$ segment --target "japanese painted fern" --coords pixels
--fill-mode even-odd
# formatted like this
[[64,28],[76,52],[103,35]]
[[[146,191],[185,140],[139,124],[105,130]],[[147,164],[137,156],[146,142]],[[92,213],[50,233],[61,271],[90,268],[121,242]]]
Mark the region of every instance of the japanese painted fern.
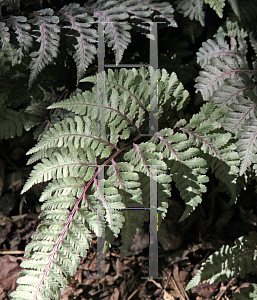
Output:
[[[91,231],[100,237],[105,229],[105,240],[110,243],[120,232],[123,242],[122,256],[126,252],[138,228],[142,227],[142,222],[148,219],[148,212],[128,209],[138,207],[149,208],[150,179],[158,182],[158,209],[164,218],[167,208],[167,201],[171,194],[170,182],[174,181],[187,208],[181,218],[186,218],[201,202],[202,193],[206,191],[205,183],[208,182],[207,169],[212,168],[218,180],[225,182],[229,188],[229,195],[234,200],[236,193],[235,181],[238,174],[239,158],[230,133],[226,133],[220,126],[226,111],[223,107],[217,109],[213,103],[205,104],[199,113],[193,116],[188,122],[184,119],[176,120],[172,129],[163,121],[169,119],[169,112],[163,108],[167,105],[177,111],[183,110],[188,101],[189,95],[177,78],[175,72],[170,75],[164,69],[155,71],[151,68],[114,71],[109,69],[108,73],[83,79],[94,83],[92,90],[79,93],[71,98],[51,105],[49,109],[64,108],[75,115],[55,124],[29,152],[31,162],[42,160],[35,165],[23,189],[23,193],[37,183],[50,181],[39,199],[43,202],[41,216],[43,220],[32,237],[32,241],[26,248],[25,260],[21,265],[24,269],[20,275],[18,288],[12,295],[14,299],[59,299],[61,290],[66,287],[67,279],[75,273],[80,257],[85,257],[91,241]],[[159,130],[149,136],[149,111],[154,103],[149,103],[149,82],[153,85],[158,83],[158,108]],[[105,85],[105,97],[99,102],[99,84]],[[99,218],[99,211],[104,211],[104,219]]]

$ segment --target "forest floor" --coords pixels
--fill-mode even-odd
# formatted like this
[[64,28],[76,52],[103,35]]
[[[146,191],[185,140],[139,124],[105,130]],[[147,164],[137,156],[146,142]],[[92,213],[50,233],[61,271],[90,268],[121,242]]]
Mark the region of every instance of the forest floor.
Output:
[[[235,207],[221,211],[220,206],[205,199],[201,210],[196,210],[186,221],[178,222],[184,208],[179,196],[175,191],[173,200],[170,200],[168,213],[158,232],[158,270],[159,279],[149,278],[149,236],[147,223],[142,232],[137,234],[129,250],[121,261],[120,256],[122,244],[119,237],[107,252],[104,263],[105,277],[97,280],[97,243],[94,234],[87,258],[82,259],[77,272],[62,295],[60,300],[93,300],[97,299],[120,300],[158,299],[171,300],[204,300],[213,299],[218,300],[232,299],[234,294],[241,288],[257,282],[257,272],[253,272],[242,279],[238,277],[224,283],[219,282],[211,284],[205,282],[186,292],[185,287],[200,267],[214,251],[218,250],[224,243],[232,246],[235,238],[245,235],[250,231],[256,231],[257,219],[256,194],[250,191],[243,195]],[[19,194],[32,166],[26,166],[26,151],[31,147],[28,142],[31,138],[29,134],[25,134],[22,138],[1,142],[0,147],[0,300],[10,300],[10,293],[16,289],[16,281],[21,270],[20,264],[24,259],[24,250],[40,222],[38,218],[40,211],[39,196],[45,186],[39,185],[34,187],[24,196]]]

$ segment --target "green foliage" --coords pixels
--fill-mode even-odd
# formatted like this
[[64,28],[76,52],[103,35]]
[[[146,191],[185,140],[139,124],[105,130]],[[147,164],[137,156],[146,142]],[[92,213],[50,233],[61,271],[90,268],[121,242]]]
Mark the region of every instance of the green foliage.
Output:
[[250,284],[249,287],[241,288],[239,293],[236,293],[233,295],[233,299],[236,300],[244,300],[253,299],[257,299],[257,288],[256,284]]
[[195,286],[206,279],[210,284],[220,279],[224,281],[227,279],[230,279],[236,276],[244,277],[248,273],[257,268],[256,251],[257,236],[256,232],[250,232],[249,237],[241,237],[235,241],[235,246],[231,247],[227,245],[222,247],[219,251],[216,252],[208,258],[207,262],[203,264],[201,268],[195,276],[189,283],[187,286],[187,290]]
[[[47,97],[41,93],[40,88],[34,84],[37,77],[42,88],[49,93],[49,86],[53,84],[52,95],[63,88],[62,80],[57,80],[55,75],[63,73],[63,65],[67,66],[67,61],[71,55],[76,65],[77,73],[77,84],[84,75],[89,65],[94,62],[97,51],[96,45],[97,41],[97,23],[101,22],[105,32],[106,45],[114,51],[116,64],[120,63],[124,53],[131,41],[130,31],[133,23],[133,17],[149,23],[144,28],[144,33],[149,35],[151,18],[153,14],[163,21],[167,21],[172,26],[176,26],[173,16],[173,7],[167,3],[160,3],[148,0],[139,4],[138,1],[95,1],[89,2],[83,6],[77,3],[71,3],[58,9],[54,6],[50,8],[33,9],[31,13],[24,11],[23,15],[19,15],[19,5],[28,5],[25,0],[21,0],[16,2],[6,1],[0,3],[6,10],[6,15],[0,25],[0,45],[2,49],[0,60],[1,69],[0,74],[5,76],[6,84],[0,85],[1,105],[8,106],[14,101],[14,86],[16,82],[11,85],[10,81],[20,78],[24,80],[19,88],[19,93],[23,95],[25,99],[18,104],[11,107],[8,113],[12,115],[21,114],[16,108],[24,110],[30,106],[30,115],[18,118],[10,131],[9,126],[4,124],[0,129],[0,137],[7,138],[21,135],[23,131],[39,125],[42,132],[42,124],[47,117],[47,125],[52,124],[50,116],[45,116],[45,109],[40,111],[42,115],[38,116],[38,105],[36,110],[32,109],[31,100],[36,98],[38,103],[48,101]],[[41,76],[41,71],[50,65],[55,65],[54,69],[47,74],[46,70]],[[40,76],[49,79],[50,84],[46,82],[44,87],[40,81]],[[39,117],[38,122],[34,122],[35,116]],[[41,134],[34,133],[36,138]],[[68,77],[75,76],[71,73]],[[21,95],[15,96],[22,99]],[[27,68],[31,70],[29,75]],[[46,130],[50,126],[45,126]]]
[[[168,199],[172,197],[171,182],[176,187],[186,207],[180,220],[184,220],[200,206],[210,180],[215,179],[232,204],[236,203],[244,184],[242,176],[249,182],[251,172],[256,175],[257,166],[256,75],[256,57],[257,53],[256,24],[257,2],[241,0],[177,0],[174,8],[167,2],[129,0],[89,1],[85,4],[47,1],[48,8],[39,1],[31,7],[30,1],[1,1],[2,17],[0,24],[0,42],[2,48],[0,54],[0,106],[0,140],[22,135],[23,130],[33,130],[36,143],[28,152],[33,169],[21,193],[27,192],[34,184],[48,183],[40,198],[42,204],[41,223],[26,248],[27,260],[21,263],[23,269],[18,280],[19,286],[12,294],[13,299],[59,299],[61,291],[76,271],[80,258],[86,257],[93,231],[98,237],[105,235],[106,243],[112,243],[120,234],[123,245],[121,257],[126,253],[137,230],[142,228],[144,221],[149,221],[148,210],[134,210],[138,207],[149,208],[150,186],[152,181],[158,184],[158,211],[163,219],[168,209]],[[151,39],[151,22],[157,18],[166,22],[176,32],[183,21],[188,26],[179,32],[184,35],[180,45],[184,51],[175,54],[168,50],[162,55],[171,56],[170,64],[176,72],[159,69],[147,68],[111,70],[96,75],[98,23],[103,24],[108,60],[114,54],[115,64],[120,63],[129,44],[133,43],[132,27]],[[256,268],[256,233],[250,233],[249,237],[239,237],[233,247],[223,246],[211,256],[188,285],[189,289],[204,280],[211,282],[242,276]],[[256,299],[256,285],[251,286],[234,295],[234,299]],[[158,120],[158,129],[149,135],[149,119],[155,107],[154,115]],[[218,18],[225,18],[218,23],[207,20],[210,11]],[[193,49],[199,41],[203,44],[196,54],[189,50],[191,44]],[[177,44],[178,34],[168,37],[170,44]],[[206,33],[200,28],[206,24],[210,25],[210,31]],[[190,84],[197,72],[195,91]],[[176,12],[182,12],[187,21]],[[26,7],[27,11],[21,12],[21,7]],[[149,100],[149,90],[154,96]],[[184,87],[184,82],[188,85],[188,92]],[[174,18],[174,14],[178,19],[178,25]],[[199,66],[203,69],[198,73]]]

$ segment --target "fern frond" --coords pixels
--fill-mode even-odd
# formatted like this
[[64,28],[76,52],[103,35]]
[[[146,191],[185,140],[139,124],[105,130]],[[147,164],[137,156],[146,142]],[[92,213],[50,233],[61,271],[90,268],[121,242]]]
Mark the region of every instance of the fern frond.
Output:
[[[29,114],[24,111],[24,109],[20,109],[19,111],[16,111],[12,109],[6,108],[7,109],[2,109],[0,112],[0,120],[1,124],[0,129],[0,139],[5,139],[12,138],[16,136],[20,136],[23,132],[24,128],[27,132],[28,131],[34,126],[37,124],[38,120],[36,117]],[[9,121],[12,120],[12,122]]]
[[10,39],[9,29],[4,22],[0,22],[0,40],[2,49],[6,48],[8,46]]
[[225,40],[223,36],[218,35],[216,41],[210,39],[203,43],[202,46],[197,53],[197,61],[203,69],[206,65],[210,63],[211,58],[216,57],[220,57],[221,59],[224,55],[228,55],[233,57],[237,57],[237,55],[233,52],[235,51],[231,51],[228,44]]
[[187,125],[183,128],[180,128],[181,131],[188,134],[196,143],[205,154],[204,156],[216,177],[227,185],[232,198],[233,200],[237,196],[236,179],[239,171],[238,167],[240,162],[238,154],[236,151],[236,145],[231,142],[233,136],[229,133],[223,132],[220,122],[224,117],[228,107],[219,107],[215,109],[214,103],[206,103],[201,109],[200,113],[194,115]]
[[93,4],[84,6],[87,8],[94,11],[94,16],[98,22],[102,22],[104,25],[104,30],[107,46],[113,49],[115,53],[115,61],[118,65],[122,58],[124,52],[127,48],[131,40],[131,36],[129,32],[131,26],[126,22],[123,21],[129,17],[126,11],[126,7],[122,4],[117,5],[117,1],[109,1],[107,2],[102,0],[98,0]]
[[218,90],[214,92],[211,98],[211,101],[216,105],[229,106],[233,103],[238,103],[237,98],[242,96],[246,90],[253,88],[253,84],[250,83],[246,85],[243,81],[238,78],[233,79],[229,78],[230,79],[226,79],[225,84],[221,86]]
[[[20,284],[16,291],[12,295],[13,299],[38,299],[50,299],[57,300],[60,296],[60,287],[65,288],[67,284],[67,279],[74,274],[79,263],[79,257],[84,257],[87,253],[91,240],[91,235],[88,229],[83,225],[79,219],[73,218],[67,218],[70,213],[67,209],[59,210],[52,209],[48,211],[51,222],[47,220],[42,222],[33,236],[33,240],[26,248],[26,256],[32,259],[22,262],[21,266],[26,269],[22,271],[18,280]],[[72,214],[75,215],[75,207]]]
[[226,279],[230,279],[237,276],[244,277],[246,273],[248,273],[257,268],[256,251],[257,236],[255,232],[251,232],[248,237],[244,236],[239,238],[235,241],[235,246],[231,247],[227,245],[223,246],[220,250],[211,255],[207,261],[203,264],[201,268],[195,276],[189,283],[186,288],[187,290],[197,285],[201,282],[205,280],[211,284],[212,283],[219,280],[225,281]]
[[53,59],[57,57],[60,37],[59,36],[60,29],[58,25],[60,19],[56,16],[53,16],[54,11],[51,9],[43,9],[34,13],[35,17],[31,20],[34,25],[38,26],[38,30],[34,30],[41,35],[35,40],[41,45],[38,51],[33,51],[30,55],[32,59],[29,67],[31,70],[29,81],[29,86],[31,86],[36,77],[41,70],[48,64],[53,62]]
[[[71,4],[64,6],[60,11],[63,20],[68,22],[71,25],[64,26],[64,28],[71,29],[76,32],[75,36],[73,35],[71,36],[76,38],[77,44],[74,46],[75,50],[73,57],[77,66],[77,82],[82,78],[88,66],[93,60],[96,53],[96,46],[94,45],[97,41],[97,30],[90,28],[90,22],[93,22],[93,18],[88,15],[85,8],[80,7],[80,5],[75,3],[71,3]],[[67,35],[69,36],[70,34],[68,31]]]
[[160,18],[167,20],[169,22],[168,26],[178,27],[177,26],[177,24],[174,19],[174,15],[173,14],[174,10],[170,3],[166,2],[156,2],[153,0],[146,0],[142,2],[151,9],[150,10],[157,12],[157,17]]
[[10,16],[9,20],[8,20],[10,24],[14,29],[16,34],[17,34],[17,38],[19,45],[19,49],[16,50],[12,63],[13,65],[18,64],[22,61],[21,60],[25,53],[27,53],[30,47],[32,47],[33,42],[32,41],[32,37],[29,32],[28,32],[31,28],[30,24],[27,23],[27,18],[23,16]]
[[251,45],[255,52],[256,57],[257,55],[257,40],[256,36],[252,31],[250,34],[250,41]]
[[[163,159],[162,154],[158,151],[156,151],[156,145],[151,142],[146,142],[148,143],[133,144],[133,148],[124,155],[124,159],[134,166],[134,170],[139,174],[139,180],[141,183],[142,196],[143,204],[143,208],[149,208],[150,186],[150,182],[149,177],[154,181],[158,183],[158,206],[157,208],[161,215],[163,219],[167,211],[168,205],[168,199],[170,196],[170,192],[171,188],[170,184],[171,180],[171,176],[167,174],[167,166]],[[147,221],[149,217],[148,215],[143,216],[141,211],[141,217]],[[132,215],[132,213],[128,212],[126,213]],[[134,231],[136,228],[134,226]]]
[[240,169],[240,175],[243,175],[246,171],[249,166],[253,163],[254,164],[254,168],[256,169],[257,157],[257,121],[256,117],[246,121],[244,125],[242,125],[242,130],[239,132],[238,137],[237,146],[237,150],[239,154],[241,162]]
[[199,150],[194,145],[193,141],[187,138],[186,134],[174,133],[172,129],[164,129],[155,134],[155,142],[160,141],[157,145],[157,151],[161,152],[166,159],[169,167],[171,176],[180,192],[181,197],[185,200],[186,208],[180,220],[184,220],[198,205],[202,201],[201,194],[207,191],[204,183],[208,182],[208,177],[205,175],[207,171],[206,165],[206,161],[202,158],[198,156]]
[[236,74],[242,72],[251,72],[248,70],[243,70],[239,68],[235,60],[231,59],[233,58],[225,56],[223,60],[216,58],[212,58],[211,61],[212,64],[205,65],[205,71],[200,71],[200,76],[196,78],[196,82],[195,88],[196,86],[197,91],[200,91],[202,95],[204,100],[208,100],[212,96],[215,91],[219,90],[224,83],[226,79],[233,79]]
[[229,3],[233,11],[238,18],[240,18],[240,11],[237,0],[228,0]]
[[191,19],[189,20],[195,20],[199,21],[202,26],[206,25],[205,24],[205,14],[203,10],[203,8],[204,0],[181,0],[177,1],[177,7],[178,11],[182,12],[186,18],[187,16]]
[[[120,1],[124,6],[125,7],[125,11],[130,15],[130,19],[135,20],[133,19],[137,19],[147,22],[145,21],[149,21],[148,17],[154,12],[150,10],[149,11],[148,6],[146,6],[143,2],[139,2],[136,0],[128,0],[124,1]],[[141,26],[143,26],[142,23]]]
[[[160,80],[158,77],[158,103],[163,107],[167,102],[171,101],[171,105],[172,107],[176,107],[177,111],[181,110],[186,106],[189,101],[189,93],[186,89],[185,91],[183,84],[178,80],[177,76],[173,71],[170,76],[165,69],[162,69]],[[165,109],[161,108],[160,107],[159,112],[160,114]]]
[[94,159],[90,154],[90,152],[85,153],[80,147],[76,152],[75,148],[69,148],[70,152],[66,148],[61,148],[60,152],[55,151],[48,159],[42,159],[42,163],[35,166],[32,172],[30,177],[24,186],[22,193],[26,192],[29,189],[35,184],[48,181],[54,179],[61,179],[69,176],[73,177],[82,176],[86,181],[90,179],[93,175],[95,171],[95,165],[96,163]]
[[101,158],[109,157],[110,154],[113,149],[118,149],[116,145],[108,141],[106,137],[98,137],[98,125],[97,120],[91,120],[87,117],[83,117],[83,118],[77,116],[73,119],[69,118],[61,122],[54,125],[43,137],[38,143],[38,144],[31,149],[27,154],[32,154],[36,152],[36,157],[32,158],[33,163],[36,159],[41,159],[47,155],[45,151],[50,148],[59,148],[63,147],[67,148],[71,145],[77,149],[80,148],[90,148],[94,151],[94,155],[97,156],[101,155]]
[[47,186],[42,193],[40,198],[39,201],[42,202],[46,201],[49,198],[60,195],[60,196],[65,195],[71,195],[77,198],[83,193],[84,188],[86,184],[86,181],[82,178],[74,177],[66,177],[68,178],[57,179],[59,180],[54,180],[47,185]]
[[242,126],[247,120],[251,119],[255,119],[255,116],[256,104],[247,97],[239,96],[238,96],[236,101],[230,105],[224,123],[224,128],[231,132],[233,132],[237,135],[239,131],[241,131]]
[[[159,118],[166,107],[172,104],[181,111],[189,97],[174,73],[170,76],[164,71],[142,68],[140,69],[108,71],[107,76],[103,73],[82,80],[95,84],[91,92],[79,93],[69,99],[55,103],[48,108],[54,109],[65,108],[75,115],[71,118],[67,118],[53,125],[49,131],[43,135],[29,153],[33,153],[32,162],[41,158],[41,162],[36,164],[22,192],[26,191],[36,183],[51,181],[41,195],[40,201],[44,202],[41,217],[43,221],[34,235],[32,243],[26,248],[26,256],[33,258],[24,265],[28,269],[21,274],[20,285],[14,297],[21,299],[24,291],[28,299],[43,297],[47,299],[58,299],[61,288],[66,287],[66,281],[75,271],[80,257],[84,256],[89,246],[89,229],[101,236],[104,229],[106,241],[110,242],[120,233],[124,244],[122,255],[126,252],[136,232],[148,218],[149,198],[151,194],[151,183],[158,185],[158,200],[156,209],[163,218],[167,210],[171,189],[170,184],[172,177],[178,185],[183,198],[192,209],[184,215],[188,215],[201,199],[201,193],[205,191],[204,183],[207,182],[205,160],[198,156],[199,151],[184,133],[182,140],[167,128],[168,136],[163,135],[166,131],[158,133],[148,142],[140,142],[142,134],[148,125],[145,119],[149,114],[149,81],[155,91],[159,92]],[[98,103],[99,90],[98,85],[105,86],[105,95],[102,102]],[[162,148],[173,147],[179,162],[167,151],[164,158]],[[100,109],[104,109],[101,120],[105,129],[104,135],[98,129]],[[141,211],[135,212],[137,208],[145,209],[145,214]],[[58,274],[52,278],[53,269]],[[168,138],[174,139],[170,144]],[[129,139],[125,145],[124,139]]]
[[[237,37],[246,38],[248,35],[247,31],[243,28],[240,26],[239,21],[235,21],[230,19],[231,18],[227,18],[225,22],[218,30],[216,35],[227,36],[232,38],[232,37],[236,38]],[[235,0],[231,0],[233,1]]]
[[225,5],[225,0],[205,0],[205,3],[210,5],[210,7],[214,9],[218,16],[221,18],[223,17],[223,9]]
[[123,225],[121,231],[122,241],[121,260],[124,255],[128,249],[135,235],[138,228],[142,228],[144,219],[142,215],[145,211],[136,208],[143,208],[142,193],[140,188],[139,175],[135,172],[132,164],[128,163],[117,163],[112,159],[112,165],[108,169],[107,173],[108,177],[108,181],[113,182],[114,186],[119,189],[125,208],[123,211],[124,220]]

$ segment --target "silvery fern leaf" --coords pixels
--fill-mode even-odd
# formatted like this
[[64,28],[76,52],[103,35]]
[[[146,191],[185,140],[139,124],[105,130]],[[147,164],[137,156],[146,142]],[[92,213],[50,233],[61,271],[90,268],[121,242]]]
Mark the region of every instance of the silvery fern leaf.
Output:
[[222,86],[227,78],[232,78],[232,80],[236,73],[242,71],[239,69],[235,69],[231,68],[228,64],[224,64],[219,58],[212,58],[211,62],[213,63],[211,64],[206,65],[205,69],[204,71],[200,71],[200,75],[196,80],[196,91],[200,91],[202,95],[204,100],[208,100],[213,94],[216,91]]
[[[137,0],[128,0],[126,1],[119,1],[124,5],[126,12],[130,15],[130,19],[133,21],[135,19],[137,19],[143,21],[150,21],[148,17],[153,13],[153,11],[148,9],[149,7],[142,2],[138,2]],[[141,26],[143,26],[142,23]]]
[[200,71],[200,76],[196,77],[196,82],[197,82],[195,86],[197,90],[201,92],[204,100],[209,100],[213,96],[214,92],[219,90],[223,86],[227,79],[236,79],[239,74],[244,73],[251,73],[250,69],[244,69],[240,68],[237,60],[232,57],[226,56],[221,60],[220,58],[213,58],[210,60],[211,64],[209,64],[204,67],[204,71]]
[[251,89],[255,86],[252,84],[247,84],[247,85],[241,80],[238,77],[234,79],[228,78],[230,79],[226,79],[225,84],[221,86],[218,90],[214,92],[211,98],[211,101],[216,105],[230,106],[232,103],[236,103],[237,101],[237,97],[238,97],[242,96],[247,89]]
[[32,59],[29,67],[31,70],[29,81],[30,88],[38,73],[47,65],[53,62],[53,59],[57,57],[60,37],[59,35],[60,29],[58,25],[60,19],[56,16],[53,16],[54,11],[50,8],[46,9],[43,9],[34,13],[34,18],[30,21],[39,28],[34,31],[40,33],[36,40],[40,45],[39,51],[35,51],[30,54]]
[[8,23],[12,26],[15,31],[19,45],[19,49],[16,50],[12,63],[12,65],[18,64],[22,61],[21,60],[25,53],[27,53],[30,47],[32,47],[33,42],[32,41],[32,37],[29,32],[30,28],[31,30],[31,25],[27,23],[27,18],[23,16],[10,16],[9,20],[8,18]]
[[[38,158],[41,159],[45,156],[40,153],[46,154],[45,150],[56,147],[69,147],[71,145],[77,149],[79,148],[90,147],[94,150],[96,156],[101,156],[101,158],[108,157],[114,149],[118,149],[116,144],[112,143],[114,136],[110,142],[107,137],[97,137],[98,133],[97,120],[92,120],[86,116],[82,117],[78,116],[75,116],[74,119],[69,118],[63,121],[58,123],[51,128],[42,138],[35,147],[31,148],[28,154],[32,154],[36,152]],[[60,136],[56,139],[56,135]],[[41,157],[38,157],[39,152]],[[34,158],[33,162],[37,160]],[[116,136],[115,140],[118,138]]]
[[240,175],[243,175],[246,171],[249,166],[253,163],[254,164],[254,168],[256,171],[257,167],[256,168],[257,160],[257,121],[256,117],[250,119],[246,121],[244,125],[242,125],[242,130],[239,132],[238,137],[237,146],[237,150],[239,154],[241,162],[240,169]]
[[86,155],[81,148],[77,149],[71,147],[69,150],[65,148],[61,148],[60,151],[56,151],[47,158],[43,158],[41,163],[36,166],[32,172],[30,177],[24,187],[22,192],[24,193],[29,189],[35,184],[42,182],[46,182],[53,179],[62,179],[68,176],[73,177],[79,176],[84,178],[84,180],[89,180],[94,173],[96,163],[94,157],[90,155],[90,151],[88,151]]
[[255,103],[248,98],[249,97],[238,96],[236,101],[230,105],[224,123],[224,128],[231,132],[235,133],[237,135],[247,120],[251,119],[255,119],[255,117],[256,103]]
[[[82,7],[78,4],[73,3],[63,7],[60,11],[61,15],[62,15],[61,19],[69,23],[70,24],[63,27],[71,30],[75,30],[76,34],[71,36],[75,37],[77,44],[74,45],[75,51],[73,57],[77,66],[77,82],[82,78],[88,66],[93,60],[96,53],[96,46],[95,46],[97,34],[96,30],[92,28],[90,23],[94,20],[92,17],[88,15],[86,9]],[[69,35],[69,32],[66,34]]]
[[218,57],[222,59],[223,55],[228,55],[233,57],[237,57],[237,56],[230,48],[224,37],[219,35],[216,40],[216,41],[210,39],[203,43],[202,46],[197,53],[197,63],[203,68],[208,64],[210,63],[210,59],[214,57]]
[[113,49],[115,53],[115,58],[116,64],[119,64],[122,58],[124,52],[127,48],[131,40],[131,36],[129,32],[131,26],[126,22],[123,21],[129,17],[126,11],[126,7],[122,4],[117,5],[117,1],[107,1],[99,0],[95,3],[90,5],[89,4],[85,5],[85,9],[94,11],[94,18],[96,18],[97,22],[101,22],[104,26],[104,32],[107,44],[107,46]]
[[247,61],[245,60],[246,46],[244,39],[238,37],[238,48],[237,43],[231,51],[228,45],[225,41],[223,36],[217,35],[216,37],[216,41],[210,40],[204,43],[197,54],[197,60],[204,70],[200,72],[200,76],[197,77],[195,86],[201,93],[204,100],[210,100],[216,91],[226,91],[226,87],[222,88],[223,85],[227,82],[235,82],[234,87],[238,86],[237,81],[244,81],[247,85],[251,80],[252,72],[249,68]]

